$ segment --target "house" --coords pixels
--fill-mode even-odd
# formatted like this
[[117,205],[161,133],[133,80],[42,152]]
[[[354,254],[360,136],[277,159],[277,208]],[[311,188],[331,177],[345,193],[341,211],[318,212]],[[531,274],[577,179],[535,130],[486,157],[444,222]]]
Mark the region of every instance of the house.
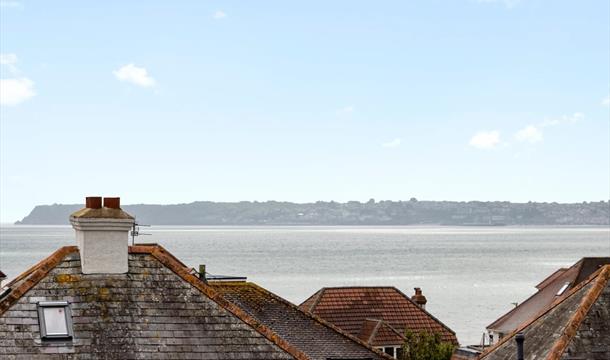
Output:
[[62,247],[7,284],[7,290],[0,299],[0,358],[5,359],[75,359],[94,358],[117,359],[183,359],[187,358],[242,359],[382,359],[387,357],[369,346],[300,311],[288,303],[253,285],[246,286],[260,290],[268,306],[255,308],[220,285],[212,285],[200,278],[188,267],[158,244],[128,246],[128,235],[136,220],[121,209],[119,198],[104,198],[88,197],[84,208],[71,215],[70,220],[76,232],[77,246]]
[[547,308],[564,297],[574,288],[605,264],[610,264],[610,257],[585,257],[580,260],[571,267],[559,269],[549,276],[536,286],[538,291],[530,297],[486,327],[491,345],[497,342],[507,335],[511,333],[521,324]]
[[486,351],[479,359],[484,360],[517,359],[517,346],[516,340],[519,336],[524,340],[522,349],[525,360],[544,359],[548,360],[571,359],[587,360],[610,359],[610,265],[604,265],[589,277],[567,291],[566,295],[557,300],[548,308],[531,318]]
[[426,300],[420,289],[416,287],[416,293],[411,299],[395,287],[334,287],[321,289],[306,300],[300,305],[301,309],[310,314],[315,315],[323,319],[364,342],[396,358],[400,357],[406,329],[415,332],[423,331],[440,334],[443,341],[458,344],[455,333],[445,325],[426,311],[425,306]]
[[381,357],[374,353],[368,344],[316,316],[306,313],[290,302],[253,283],[244,281],[221,281],[207,280],[210,287],[258,321],[264,324],[286,341],[305,354],[308,358],[321,360],[346,358],[353,359],[376,358]]

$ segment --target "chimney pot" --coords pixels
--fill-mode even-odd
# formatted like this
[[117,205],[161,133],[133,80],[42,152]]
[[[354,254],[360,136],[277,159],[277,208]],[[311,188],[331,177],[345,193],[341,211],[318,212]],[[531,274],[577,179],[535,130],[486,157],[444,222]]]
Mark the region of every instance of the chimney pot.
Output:
[[427,302],[427,301],[426,297],[422,294],[422,292],[421,288],[418,287],[414,288],[415,292],[415,293],[411,298],[417,305],[424,309]]
[[109,208],[116,209],[120,209],[120,197],[104,197],[104,207]]
[[104,209],[102,206],[102,197],[86,197],[86,208],[77,211],[70,216],[70,222],[75,230],[76,240],[79,249],[82,274],[122,274],[128,272],[128,242],[129,232],[133,227],[135,220],[132,216],[120,210],[120,198],[103,198]]
[[100,209],[102,206],[102,198],[98,196],[89,196],[91,197],[86,197],[85,207],[87,208],[94,209]]

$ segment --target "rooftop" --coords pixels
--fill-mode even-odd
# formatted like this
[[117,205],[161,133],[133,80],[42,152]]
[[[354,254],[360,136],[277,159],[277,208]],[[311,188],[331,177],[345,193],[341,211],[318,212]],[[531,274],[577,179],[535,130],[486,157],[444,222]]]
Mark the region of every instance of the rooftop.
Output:
[[588,278],[572,289],[561,299],[517,328],[514,332],[504,338],[497,344],[485,352],[480,358],[485,360],[508,359],[514,359],[516,352],[515,335],[520,332],[525,335],[524,352],[525,360],[544,359],[551,360],[568,359],[610,359],[610,282],[610,265],[605,265]]
[[[12,290],[0,300],[0,333],[6,335],[0,343],[0,352],[4,354],[26,355],[57,353],[87,356],[103,353],[115,358],[133,358],[137,356],[152,358],[194,357],[199,358],[225,356],[237,359],[325,359],[329,357],[339,359],[381,359],[387,357],[321,320],[302,312],[294,305],[252,283],[223,281],[209,285],[191,273],[188,267],[159,245],[138,245],[129,247],[129,271],[125,274],[83,274],[80,267],[80,255],[77,247],[71,246],[61,248],[7,284]],[[36,309],[39,302],[65,300],[70,304],[75,339],[68,343],[50,346],[41,341],[39,321]]]
[[375,358],[383,358],[387,356],[375,351],[365,343],[317,317],[303,312],[295,305],[259,286],[250,282],[217,282],[209,281],[211,287],[251,316],[267,326],[311,359],[324,360],[328,358],[338,359],[346,357],[352,359]]
[[580,260],[571,267],[566,269],[562,268],[556,271],[535,287],[539,290],[520,304],[499,318],[491,324],[487,326],[487,329],[493,330],[504,333],[510,333],[520,325],[548,307],[556,301],[560,300],[568,294],[570,289],[575,287],[605,264],[610,264],[610,257],[585,257]]
[[393,329],[402,334],[408,329],[415,331],[426,331],[432,333],[439,333],[443,341],[458,344],[455,333],[440,321],[416,304],[410,298],[394,287],[334,287],[332,288],[323,288],[314,294],[300,305],[301,309],[307,312],[318,316],[355,336],[362,336],[361,339],[365,339],[372,325],[371,320],[381,320],[383,326],[375,337],[365,340],[376,345],[388,345],[381,340],[387,338],[397,342],[399,338],[393,336]]

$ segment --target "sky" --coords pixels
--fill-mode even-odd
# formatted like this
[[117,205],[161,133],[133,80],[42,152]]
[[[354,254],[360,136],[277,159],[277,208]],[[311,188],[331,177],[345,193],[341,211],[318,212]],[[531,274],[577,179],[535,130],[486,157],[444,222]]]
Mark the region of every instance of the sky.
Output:
[[270,200],[299,202],[365,200],[448,200],[580,202],[610,199],[610,3],[606,0],[576,1],[502,0],[400,1],[100,1],[96,2],[0,0],[0,222],[11,222],[24,217],[37,204],[81,203],[87,195],[120,196],[123,203],[181,203],[203,200],[217,201]]

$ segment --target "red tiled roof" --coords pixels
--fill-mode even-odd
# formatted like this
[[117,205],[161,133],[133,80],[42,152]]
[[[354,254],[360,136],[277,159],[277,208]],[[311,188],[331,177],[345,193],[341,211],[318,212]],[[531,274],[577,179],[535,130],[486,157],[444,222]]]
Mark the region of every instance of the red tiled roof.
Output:
[[[506,333],[510,333],[520,325],[551,305],[567,296],[569,291],[598,270],[603,264],[610,264],[610,257],[593,257],[582,259],[569,268],[556,271],[536,286],[540,290],[486,327],[488,329]],[[562,294],[558,296],[557,293],[565,284],[569,284]]]
[[366,319],[362,327],[358,336],[360,339],[373,346],[380,346],[392,344],[398,345],[403,343],[405,339],[401,332],[397,330],[383,320],[371,319]]
[[239,307],[275,332],[305,354],[312,360],[334,358],[375,359],[390,359],[390,357],[372,348],[369,343],[362,341],[358,338],[319,318],[303,311],[295,305],[263,288],[253,283],[245,282],[208,281],[208,285],[220,293],[223,297]]
[[[394,287],[341,287],[339,288],[323,288],[306,300],[300,307],[304,310],[320,317],[355,336],[364,336],[373,331],[370,320],[381,320],[401,334],[407,329],[414,331],[427,331],[433,333],[439,333],[444,341],[458,344],[455,333],[437,319],[414,303],[411,299]],[[397,339],[391,335],[391,331],[386,328],[380,332],[377,328],[377,335],[380,339],[368,339],[379,346],[383,337],[393,341]]]
[[[483,353],[479,359],[490,359],[490,360],[511,358],[516,353],[514,337],[517,333],[523,333],[526,339],[525,354],[525,359],[535,359],[560,360],[567,354],[574,358],[580,358],[578,352],[595,350],[600,359],[610,354],[610,350],[606,347],[597,345],[595,341],[607,344],[608,332],[600,329],[607,325],[608,312],[600,309],[607,308],[610,280],[610,265],[604,265],[589,277],[570,290],[566,296],[557,301],[540,313],[523,323],[509,335]],[[569,345],[575,340],[583,340],[584,346],[571,352]],[[593,322],[585,324],[585,320],[589,316],[593,317]],[[584,323],[585,327],[579,338],[577,334]],[[593,312],[594,305],[598,305],[598,309]],[[606,299],[601,298],[606,290]],[[599,300],[601,304],[596,304]]]

